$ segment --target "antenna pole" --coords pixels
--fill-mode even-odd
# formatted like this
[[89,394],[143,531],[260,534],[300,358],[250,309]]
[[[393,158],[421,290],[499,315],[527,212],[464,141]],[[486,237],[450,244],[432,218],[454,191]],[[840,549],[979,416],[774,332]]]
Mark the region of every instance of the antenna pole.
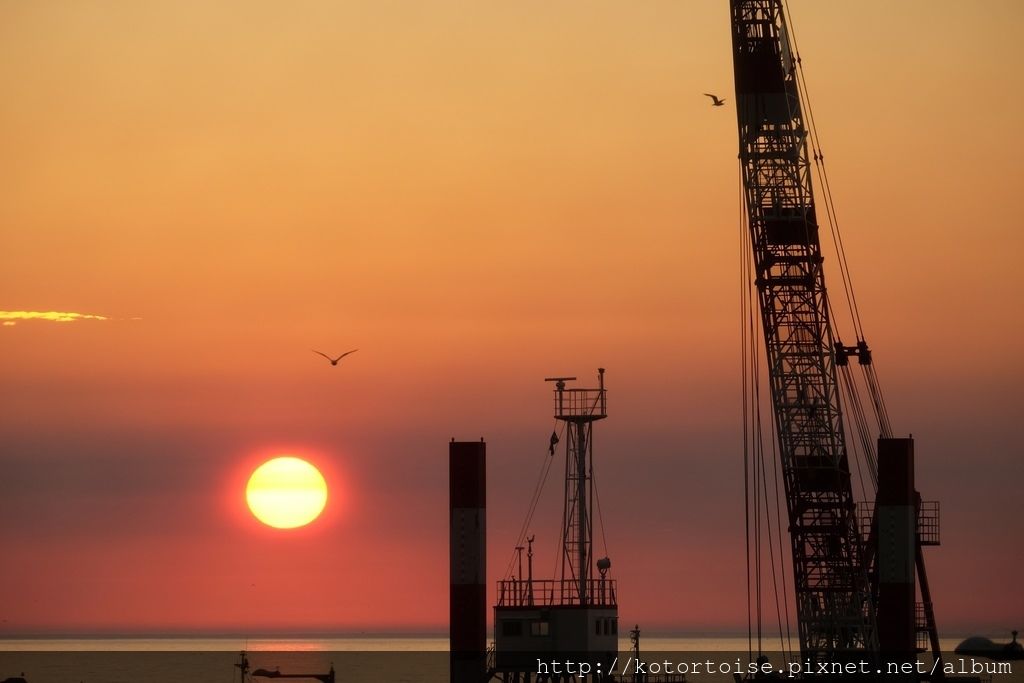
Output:
[[527,538],[528,544],[528,574],[527,585],[528,589],[527,598],[527,604],[533,606],[533,589],[532,585],[533,581],[533,553],[532,546],[535,536],[532,535]]

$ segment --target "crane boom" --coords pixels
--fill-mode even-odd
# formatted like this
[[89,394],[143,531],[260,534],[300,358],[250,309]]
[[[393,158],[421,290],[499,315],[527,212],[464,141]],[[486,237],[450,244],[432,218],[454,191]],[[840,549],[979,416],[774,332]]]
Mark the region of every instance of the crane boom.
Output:
[[878,651],[874,609],[858,525],[843,425],[835,356],[812,185],[807,136],[795,66],[781,0],[730,0],[740,159],[755,281],[762,321],[771,394],[790,529],[801,658],[819,661],[861,657]]

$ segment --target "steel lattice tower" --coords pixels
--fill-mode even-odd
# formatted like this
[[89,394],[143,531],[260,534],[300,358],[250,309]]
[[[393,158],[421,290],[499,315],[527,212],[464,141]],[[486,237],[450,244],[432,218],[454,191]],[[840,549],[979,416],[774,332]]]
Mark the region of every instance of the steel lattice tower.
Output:
[[730,0],[740,154],[746,209],[767,357],[768,372],[787,503],[802,659],[821,661],[861,658],[878,650],[870,589],[858,526],[840,406],[840,400],[812,185],[806,130],[794,62],[781,0]]
[[566,423],[566,466],[562,533],[561,596],[562,604],[589,605],[592,601],[593,538],[592,437],[593,422],[607,417],[604,383],[604,368],[599,370],[599,389],[566,389],[566,381],[576,378],[550,378],[555,384],[555,418]]

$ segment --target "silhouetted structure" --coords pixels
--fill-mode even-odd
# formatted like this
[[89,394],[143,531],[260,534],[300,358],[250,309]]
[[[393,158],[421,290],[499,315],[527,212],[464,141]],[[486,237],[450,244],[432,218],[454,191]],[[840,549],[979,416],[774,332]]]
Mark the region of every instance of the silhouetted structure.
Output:
[[996,643],[988,638],[977,636],[970,637],[961,642],[955,649],[956,654],[971,656],[979,656],[998,661],[1015,661],[1024,660],[1024,646],[1017,640],[1018,630],[1012,630],[1012,641],[1008,643]]
[[[805,96],[799,84],[802,73],[782,0],[731,0],[731,21],[740,155],[751,257],[750,266],[761,318],[790,538],[801,660],[814,662],[907,661],[917,658],[917,635],[928,636],[934,657],[941,657],[921,546],[938,543],[938,505],[921,503],[914,489],[912,440],[892,438],[892,432],[850,285],[840,238],[836,238],[841,274],[857,337],[856,346],[845,346],[834,331],[824,277],[808,140],[815,146],[813,161],[824,173],[815,133],[804,124]],[[878,485],[877,507],[866,504],[860,517],[854,498],[840,393],[854,396],[848,406],[864,457],[867,483]],[[860,404],[848,359],[857,357],[877,424],[879,464],[876,474],[872,430]],[[839,234],[825,181],[825,213],[834,234]],[[919,610],[915,602],[915,566],[923,597]]]
[[486,444],[482,439],[478,442],[457,442],[453,439],[449,446],[450,552],[450,683],[481,683],[487,678],[486,646],[487,624],[486,575]]
[[249,667],[249,663],[246,652],[242,651],[239,656],[239,660],[234,666],[240,670],[240,679],[241,683],[249,683],[249,677],[278,678],[293,679],[293,678],[318,680],[322,683],[335,683],[335,672],[333,664],[327,673],[294,673],[290,674],[281,672],[277,669],[271,670],[261,668],[250,671]]
[[[497,582],[497,603],[494,610],[495,638],[494,671],[506,681],[527,681],[538,674],[538,660],[548,658],[589,662],[592,668],[589,678],[607,677],[617,652],[618,620],[616,582],[606,576],[612,564],[608,558],[593,559],[593,423],[607,417],[603,367],[599,372],[597,389],[566,388],[575,377],[548,378],[555,383],[554,399],[555,418],[565,423],[566,460],[562,533],[561,573],[558,579],[535,579],[533,575],[532,536],[530,540],[527,575],[523,576],[520,547],[519,575]],[[551,451],[558,440],[553,438]]]

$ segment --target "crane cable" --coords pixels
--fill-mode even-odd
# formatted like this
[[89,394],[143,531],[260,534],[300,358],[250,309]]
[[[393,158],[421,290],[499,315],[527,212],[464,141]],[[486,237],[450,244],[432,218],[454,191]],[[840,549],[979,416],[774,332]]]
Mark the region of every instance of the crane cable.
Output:
[[[769,557],[781,639],[783,627],[779,606],[779,589],[776,577],[771,511],[768,506],[768,487],[764,456],[764,439],[760,407],[758,351],[751,291],[753,270],[750,236],[744,224],[746,216],[746,198],[743,191],[743,167],[740,163],[741,337],[741,366],[744,468],[745,526],[748,618],[748,652],[753,650],[753,631],[755,619],[758,633],[757,650],[761,651],[762,610],[761,567],[761,499],[764,498],[764,518],[767,525]],[[821,181],[826,214],[837,255],[849,315],[859,348],[865,341],[864,331],[819,138],[791,19],[786,1],[781,0],[788,30],[787,39],[792,41],[801,106],[808,112],[809,140],[818,177]],[[848,399],[855,438],[853,442],[862,493],[867,500],[865,481],[870,481],[873,489],[877,486],[877,466],[867,414],[851,369],[847,363],[839,367],[840,387]],[[891,436],[891,429],[887,409],[874,363],[861,358],[864,383],[868,390],[872,410],[881,436]],[[778,524],[779,565],[783,566],[781,525],[782,519],[779,507],[778,476],[780,464],[773,439],[772,448],[776,466],[773,470],[776,492],[775,520]],[[790,638],[789,628],[788,599],[784,599],[786,638]],[[826,293],[827,316],[837,321]],[[783,592],[789,595],[783,570]],[[868,476],[860,468],[863,459]]]
[[[857,343],[864,343],[866,338],[839,223],[820,140],[818,133],[793,21],[786,0],[781,0],[788,29],[787,38],[792,41],[793,54],[795,58],[795,72],[799,82],[798,90],[802,107],[807,110],[809,137],[817,174],[821,182],[826,214],[836,250],[842,282]],[[887,437],[892,435],[891,424],[873,360],[866,363],[862,361],[863,373],[880,436]],[[873,483],[875,480],[873,448],[869,447],[866,454]]]
[[822,185],[827,217],[839,260],[841,276],[857,340],[864,341],[863,329],[850,274],[849,268],[835,210],[823,154],[814,118],[813,109],[811,105],[794,26],[786,0],[782,0],[787,30],[787,40],[791,40],[796,64],[795,72],[799,81],[799,92],[801,107],[808,112],[808,129],[814,160]]
[[[758,655],[763,654],[764,596],[762,592],[762,508],[767,537],[767,551],[781,650],[787,661],[792,651],[789,591],[785,573],[779,479],[780,461],[774,439],[768,439],[771,445],[772,475],[775,497],[774,520],[769,502],[768,471],[765,459],[765,439],[761,408],[760,351],[753,301],[753,251],[746,223],[746,202],[743,187],[743,171],[741,163],[739,172],[740,240],[741,383],[742,388],[745,530],[748,618],[748,656],[753,657],[753,629],[756,621]],[[753,550],[751,546],[751,519],[753,523]],[[753,577],[751,570],[753,556]]]
[[740,277],[740,340],[741,394],[742,433],[744,485],[744,518],[745,540],[747,619],[748,660],[753,658],[753,631],[751,611],[751,553],[749,440],[748,396],[747,329],[748,322],[749,288],[748,280],[749,272],[747,264],[750,251],[747,242],[748,235],[745,223],[745,199],[743,183],[743,166],[739,163],[739,203],[740,217],[739,221]]

